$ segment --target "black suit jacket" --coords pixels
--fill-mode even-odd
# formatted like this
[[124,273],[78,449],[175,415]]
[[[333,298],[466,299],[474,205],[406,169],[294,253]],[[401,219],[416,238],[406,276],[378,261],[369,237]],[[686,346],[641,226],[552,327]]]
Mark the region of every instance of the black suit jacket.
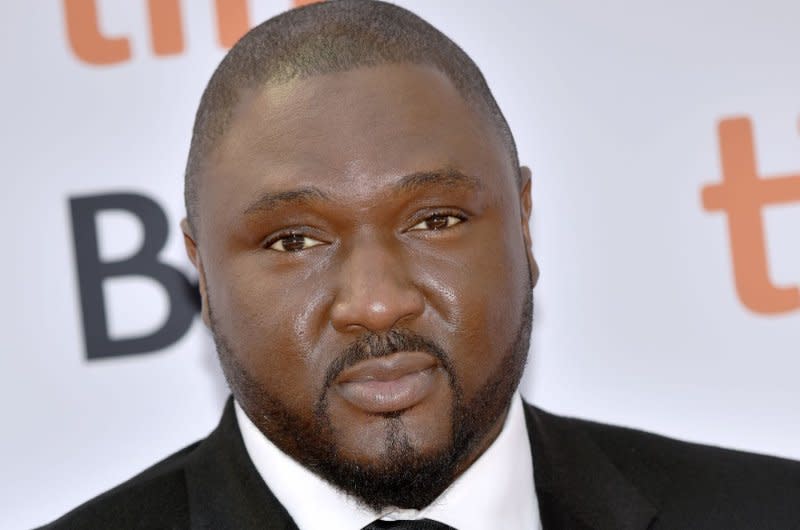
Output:
[[[565,529],[628,530],[659,529],[720,529],[733,530],[800,529],[800,463],[682,442],[647,433],[549,414],[526,404],[526,418],[533,455],[535,484],[544,530]],[[232,400],[228,401],[218,427],[204,440],[187,447],[126,482],[83,505],[44,528],[55,529],[297,529],[295,523],[267,487],[249,459],[236,422]]]

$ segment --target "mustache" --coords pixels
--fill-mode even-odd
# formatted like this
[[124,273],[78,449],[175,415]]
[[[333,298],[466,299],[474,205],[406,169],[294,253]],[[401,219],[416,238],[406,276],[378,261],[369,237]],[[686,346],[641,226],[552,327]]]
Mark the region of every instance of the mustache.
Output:
[[455,384],[455,376],[450,355],[438,344],[434,341],[410,330],[404,329],[394,329],[382,334],[370,332],[360,336],[339,354],[329,367],[326,373],[324,389],[328,389],[344,370],[360,362],[368,359],[385,357],[395,353],[406,351],[417,351],[429,354],[437,359],[450,380],[451,385]]

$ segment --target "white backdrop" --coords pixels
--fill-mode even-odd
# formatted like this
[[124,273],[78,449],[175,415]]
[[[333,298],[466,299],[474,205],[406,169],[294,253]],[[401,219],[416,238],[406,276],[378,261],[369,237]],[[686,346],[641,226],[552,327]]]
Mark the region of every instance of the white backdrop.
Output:
[[[522,391],[529,399],[552,411],[643,428],[680,438],[800,459],[800,387],[800,243],[800,68],[798,64],[800,4],[793,0],[549,1],[436,1],[401,1],[459,42],[481,65],[517,137],[521,159],[534,168],[534,246],[541,268],[532,360]],[[173,344],[152,353],[88,360],[84,334],[70,198],[125,193],[153,199],[169,218],[169,239],[159,259],[192,277],[177,225],[182,215],[182,175],[194,111],[205,83],[222,55],[212,2],[160,0],[167,14],[151,23],[145,0],[39,0],[0,3],[3,68],[0,129],[4,141],[0,166],[6,183],[0,216],[4,244],[0,272],[5,282],[1,318],[4,343],[0,364],[0,405],[4,422],[0,445],[0,528],[25,528],[49,520],[210,431],[227,394],[210,340],[199,319]],[[745,255],[734,267],[727,217],[702,190],[723,180],[723,158],[739,173],[749,146],[742,135],[721,154],[718,123],[745,116],[752,126],[758,178],[776,179],[768,192],[730,192],[726,200],[747,205],[750,197],[767,196],[761,230],[751,218],[735,236]],[[102,284],[111,339],[146,335],[159,327],[170,312],[169,297],[159,283],[145,277],[117,277]],[[129,57],[92,65],[73,50],[66,22],[67,7],[83,17],[96,4],[99,35],[128,42]],[[97,216],[100,259],[117,261],[135,253],[146,237],[138,218],[123,211],[106,211]],[[250,18],[255,23],[289,7],[289,0],[250,0]],[[150,27],[175,19],[183,29],[183,43],[163,32],[154,46]],[[769,275],[761,283],[750,268],[761,265]],[[786,289],[782,305],[769,297],[778,288]],[[168,19],[172,3],[182,10]]]

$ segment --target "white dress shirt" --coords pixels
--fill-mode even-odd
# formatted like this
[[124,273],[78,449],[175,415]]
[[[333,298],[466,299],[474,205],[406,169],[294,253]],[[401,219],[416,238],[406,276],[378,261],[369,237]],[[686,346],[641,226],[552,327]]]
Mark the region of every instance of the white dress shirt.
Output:
[[395,520],[428,518],[447,524],[459,530],[484,530],[492,528],[531,530],[540,530],[541,526],[533,478],[533,464],[521,397],[515,395],[501,432],[487,450],[452,484],[430,505],[420,511],[389,508],[379,514],[360,505],[353,499],[313,473],[284,453],[266,438],[250,420],[239,405],[235,403],[236,416],[247,452],[260,475],[278,500],[287,510],[300,530],[358,530],[377,519]]

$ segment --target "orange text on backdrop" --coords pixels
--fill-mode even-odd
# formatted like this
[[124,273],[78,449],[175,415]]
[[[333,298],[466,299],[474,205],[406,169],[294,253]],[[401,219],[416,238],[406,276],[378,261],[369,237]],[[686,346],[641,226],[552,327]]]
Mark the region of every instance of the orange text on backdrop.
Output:
[[800,309],[800,289],[796,286],[777,286],[770,280],[762,209],[766,206],[800,202],[800,174],[761,178],[758,173],[751,121],[746,116],[722,120],[719,124],[719,140],[722,171],[722,182],[704,187],[702,194],[703,205],[707,211],[724,211],[727,218],[736,289],[741,302],[751,311],[762,314],[777,314],[790,312]]
[[[120,63],[130,60],[132,55],[129,37],[108,37],[101,32],[98,21],[98,11],[97,0],[63,0],[67,36],[72,50],[77,57],[87,63],[95,65],[107,65]],[[147,0],[147,8],[150,31],[150,41],[154,55],[161,56],[180,54],[185,48],[180,0]],[[214,0],[215,7],[218,39],[221,46],[229,49],[250,27],[248,8],[248,0]],[[291,5],[295,7],[312,3],[313,0],[294,0]]]

